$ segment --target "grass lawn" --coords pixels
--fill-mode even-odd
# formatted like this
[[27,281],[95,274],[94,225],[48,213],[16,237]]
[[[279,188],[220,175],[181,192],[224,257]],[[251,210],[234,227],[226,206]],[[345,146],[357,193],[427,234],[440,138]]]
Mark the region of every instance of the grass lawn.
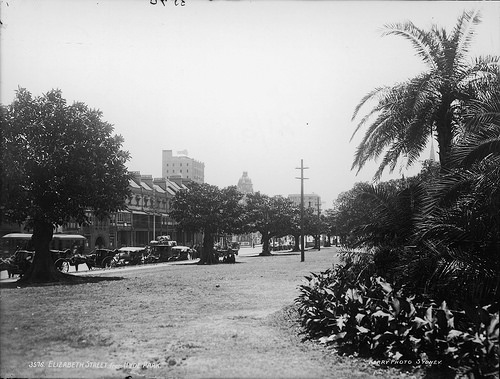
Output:
[[133,378],[201,378],[208,377],[241,378],[342,378],[402,377],[397,371],[375,369],[365,361],[339,357],[329,350],[311,342],[302,342],[292,304],[298,293],[297,287],[306,274],[324,270],[338,262],[334,247],[319,251],[306,251],[306,262],[300,262],[300,254],[278,254],[268,257],[237,257],[237,263],[206,266],[191,264],[174,264],[142,267],[138,270],[118,269],[96,271],[87,283],[68,285],[51,285],[19,288],[14,284],[3,283],[0,287],[1,303],[0,376],[4,378],[15,377],[39,378],[124,378],[129,375]]

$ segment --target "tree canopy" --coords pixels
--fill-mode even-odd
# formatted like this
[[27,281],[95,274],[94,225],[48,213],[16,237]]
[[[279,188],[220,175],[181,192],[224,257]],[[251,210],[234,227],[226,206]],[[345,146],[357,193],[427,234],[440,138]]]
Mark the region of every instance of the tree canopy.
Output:
[[2,107],[2,171],[1,206],[3,210],[2,219],[22,224],[33,230],[33,239],[36,255],[30,270],[24,279],[28,281],[52,281],[58,278],[51,261],[49,246],[54,227],[72,221],[86,223],[86,212],[91,211],[100,216],[104,216],[123,207],[129,192],[128,182],[129,176],[126,166],[129,154],[121,149],[123,141],[121,136],[113,135],[113,126],[102,120],[102,113],[80,102],[68,106],[60,90],[52,90],[41,96],[34,97],[25,89],[19,89],[12,104]]
[[280,237],[290,233],[292,229],[294,212],[293,205],[291,201],[281,196],[275,196],[271,197],[267,195],[257,192],[252,194],[248,194],[246,198],[245,213],[245,224],[248,232],[257,232],[261,233],[263,246],[262,253],[264,255],[270,254],[269,245],[269,240],[274,237]]
[[203,249],[200,262],[202,264],[206,264],[217,263],[213,253],[213,248],[214,236],[240,232],[242,227],[242,217],[243,209],[240,201],[243,195],[233,186],[220,189],[216,186],[205,183],[202,184],[191,182],[186,189],[177,192],[173,200],[170,214],[179,224],[179,226],[187,230],[203,232],[204,236]]

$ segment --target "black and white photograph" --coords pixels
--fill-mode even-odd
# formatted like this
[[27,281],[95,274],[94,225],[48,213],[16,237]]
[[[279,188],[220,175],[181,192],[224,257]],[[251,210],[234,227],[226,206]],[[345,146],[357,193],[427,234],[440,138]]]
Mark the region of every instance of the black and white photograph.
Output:
[[500,1],[171,0],[0,0],[0,378],[87,378],[370,379],[499,378],[500,242]]

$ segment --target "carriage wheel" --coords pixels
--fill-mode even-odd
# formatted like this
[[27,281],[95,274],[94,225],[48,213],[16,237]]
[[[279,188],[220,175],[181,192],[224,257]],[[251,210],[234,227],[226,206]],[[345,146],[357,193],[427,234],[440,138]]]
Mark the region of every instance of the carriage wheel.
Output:
[[55,263],[56,268],[60,271],[65,273],[69,272],[70,265],[69,261],[66,260],[61,258],[62,259],[58,259]]
[[105,258],[102,263],[102,268],[111,268],[111,264],[112,258],[110,257],[106,258]]

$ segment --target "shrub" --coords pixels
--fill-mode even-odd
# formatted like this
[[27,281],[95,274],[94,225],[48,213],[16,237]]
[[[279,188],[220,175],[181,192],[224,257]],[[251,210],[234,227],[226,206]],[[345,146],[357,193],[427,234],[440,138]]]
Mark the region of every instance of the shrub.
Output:
[[392,285],[379,276],[363,277],[359,271],[360,266],[350,263],[345,265],[334,266],[333,269],[306,277],[307,283],[300,286],[300,294],[296,300],[301,321],[307,335],[325,344],[336,344],[341,352],[384,360],[404,361],[410,365],[429,364],[443,368],[452,368],[455,372],[463,371],[474,374],[476,378],[498,372],[498,341],[499,325],[498,304],[461,310],[450,310],[444,301],[438,306],[422,296],[409,296],[401,290],[395,291]]

